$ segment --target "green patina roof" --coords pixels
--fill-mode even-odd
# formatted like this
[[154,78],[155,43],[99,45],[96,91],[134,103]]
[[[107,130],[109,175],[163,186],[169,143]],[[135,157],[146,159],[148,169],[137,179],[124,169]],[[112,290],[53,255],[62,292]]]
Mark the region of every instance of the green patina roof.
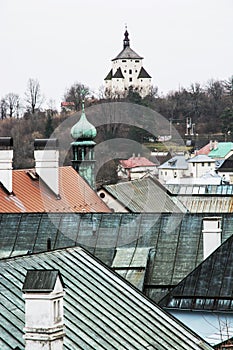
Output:
[[73,139],[78,140],[78,139],[85,140],[91,140],[95,138],[97,134],[96,128],[88,121],[85,114],[84,108],[83,106],[82,113],[80,119],[71,129],[71,135]]
[[0,350],[24,349],[23,329],[25,325],[25,308],[22,289],[27,270],[48,269],[59,270],[66,286],[66,293],[64,297],[64,319],[65,327],[64,350],[80,349],[91,350],[110,350],[121,349],[136,350],[147,349],[206,350],[213,348],[177,320],[169,315],[154,303],[150,301],[130,285],[82,248],[75,247],[15,258],[0,260],[1,277],[0,282],[1,297],[0,314],[0,323],[1,327],[0,338]]
[[232,149],[233,151],[233,143],[231,142],[219,142],[217,148],[210,151],[211,152],[207,155],[210,157],[215,158],[224,158]]
[[92,146],[97,144],[95,142],[91,140],[85,141],[81,140],[83,141],[75,141],[71,143],[71,145],[84,146]]

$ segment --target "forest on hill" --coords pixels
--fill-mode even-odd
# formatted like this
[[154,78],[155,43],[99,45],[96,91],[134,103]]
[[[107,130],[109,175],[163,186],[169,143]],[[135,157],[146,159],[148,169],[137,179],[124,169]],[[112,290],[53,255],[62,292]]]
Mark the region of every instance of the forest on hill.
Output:
[[[13,137],[14,143],[14,168],[28,168],[33,166],[33,146],[35,138],[49,138],[53,131],[67,118],[73,113],[81,109],[81,103],[84,95],[86,107],[95,104],[109,102],[118,100],[108,98],[102,94],[100,98],[92,97],[89,88],[80,83],[74,83],[64,94],[63,106],[59,112],[50,104],[48,108],[42,108],[42,95],[40,89],[40,85],[37,80],[29,79],[28,87],[23,105],[22,100],[19,96],[13,93],[9,93],[0,100],[0,136],[9,136]],[[142,99],[136,90],[130,89],[125,97],[124,101],[142,105],[150,108],[160,113],[166,118],[179,126],[179,132],[185,134],[186,118],[191,117],[196,129],[194,130],[199,134],[216,134],[230,141],[233,141],[233,76],[225,81],[211,80],[203,87],[198,83],[193,84],[188,88],[180,88],[179,91],[172,91],[164,96],[159,95],[158,90],[155,86],[149,95]],[[143,130],[136,130],[134,132],[117,128],[113,137],[121,136],[138,139],[143,140]],[[108,136],[104,129],[99,131],[97,143],[105,140]]]

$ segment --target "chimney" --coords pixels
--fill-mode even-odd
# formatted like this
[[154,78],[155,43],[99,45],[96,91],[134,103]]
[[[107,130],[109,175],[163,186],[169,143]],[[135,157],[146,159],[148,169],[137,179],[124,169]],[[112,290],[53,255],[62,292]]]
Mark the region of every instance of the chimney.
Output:
[[221,231],[222,233],[221,224],[221,217],[204,217],[203,220],[203,231],[202,229],[203,237],[203,258],[204,260],[214,251],[221,245]]
[[59,160],[58,139],[34,139],[34,148],[35,168],[36,172],[40,178],[55,194],[57,196],[59,196]]
[[214,143],[214,150],[218,149],[218,141],[215,140]]
[[13,190],[12,185],[12,175],[13,147],[13,141],[12,137],[0,137],[0,181],[1,183],[7,191],[7,192],[12,193]]
[[64,328],[63,310],[64,284],[61,276],[59,270],[28,270],[26,276],[22,290],[24,294],[25,304],[25,329],[24,327],[25,350],[63,350]]

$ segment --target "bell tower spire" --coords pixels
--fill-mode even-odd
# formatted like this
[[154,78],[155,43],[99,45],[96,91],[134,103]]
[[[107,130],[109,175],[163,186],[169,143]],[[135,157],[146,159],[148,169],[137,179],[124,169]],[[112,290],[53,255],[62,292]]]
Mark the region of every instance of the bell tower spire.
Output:
[[130,41],[128,35],[129,37],[129,34],[127,30],[127,25],[125,25],[125,30],[123,44],[123,49],[125,49],[125,48],[130,46]]

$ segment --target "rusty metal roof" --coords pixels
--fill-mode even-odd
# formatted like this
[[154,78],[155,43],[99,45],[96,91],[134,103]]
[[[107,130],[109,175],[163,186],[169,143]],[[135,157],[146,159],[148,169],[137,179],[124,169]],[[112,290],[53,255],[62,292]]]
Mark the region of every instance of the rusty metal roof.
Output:
[[6,193],[2,187],[0,187],[0,213],[7,213],[32,212],[110,212],[110,210],[107,206],[98,196],[95,192],[86,182],[71,166],[59,167],[60,194],[59,198],[44,184],[32,170],[13,170],[13,194]]

